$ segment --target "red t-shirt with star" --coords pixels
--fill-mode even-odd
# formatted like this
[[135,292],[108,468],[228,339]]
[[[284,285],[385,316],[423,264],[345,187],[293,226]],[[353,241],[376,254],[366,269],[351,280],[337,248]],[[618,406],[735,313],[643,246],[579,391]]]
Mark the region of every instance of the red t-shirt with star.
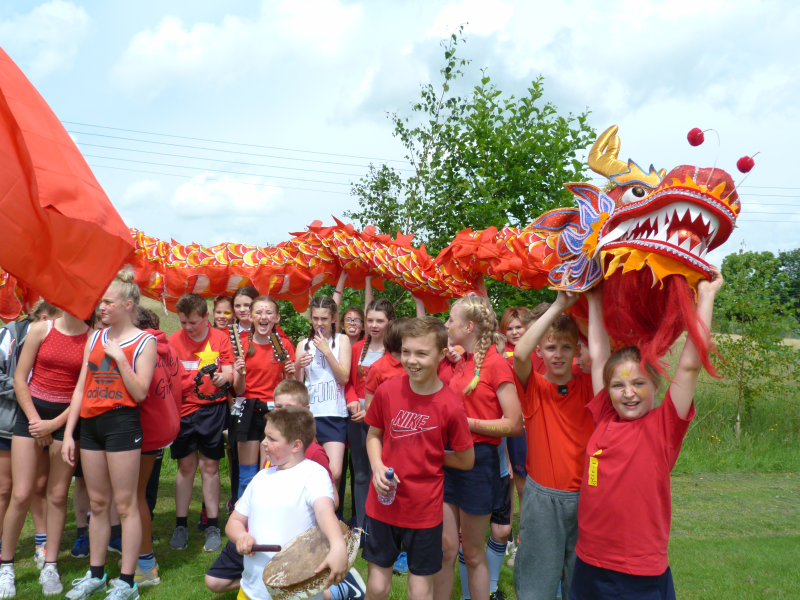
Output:
[[378,387],[365,419],[368,425],[383,430],[382,460],[385,466],[393,468],[399,479],[395,501],[387,506],[380,503],[374,486],[370,486],[366,506],[367,516],[391,525],[415,529],[431,528],[438,525],[443,521],[445,447],[448,443],[452,450],[461,451],[473,446],[466,415],[461,399],[446,386],[434,394],[420,395],[412,391],[407,375],[386,381]]
[[[193,341],[182,328],[168,337],[168,341],[176,353],[189,377],[193,381],[199,370],[203,367],[210,364],[215,364],[219,367],[226,365],[232,365],[234,361],[234,356],[230,338],[224,331],[209,327],[207,336],[200,342]],[[181,417],[189,415],[203,405],[226,401],[228,397],[224,396],[216,400],[200,399],[195,392],[193,385],[190,391],[183,399],[181,410]],[[212,384],[210,377],[205,376],[199,388],[200,392],[207,395],[219,392],[218,388]]]
[[579,532],[576,553],[586,563],[603,568],[639,576],[659,576],[668,568],[668,546],[671,523],[671,503],[670,474],[678,458],[684,437],[695,414],[694,402],[686,418],[679,417],[669,391],[661,405],[639,419],[630,421],[620,419],[607,393],[604,389],[586,405],[597,426],[588,443],[578,509],[578,524]]
[[[450,388],[462,398],[468,417],[483,420],[494,420],[503,418],[503,412],[497,397],[497,389],[504,383],[515,383],[513,370],[505,357],[498,353],[493,343],[488,349],[481,367],[479,384],[470,394],[461,393],[470,383],[474,377],[476,364],[474,358],[474,354],[468,354],[465,359],[456,363],[456,370],[450,382]],[[474,443],[486,442],[500,446],[501,438],[482,435],[477,433],[472,433]]]

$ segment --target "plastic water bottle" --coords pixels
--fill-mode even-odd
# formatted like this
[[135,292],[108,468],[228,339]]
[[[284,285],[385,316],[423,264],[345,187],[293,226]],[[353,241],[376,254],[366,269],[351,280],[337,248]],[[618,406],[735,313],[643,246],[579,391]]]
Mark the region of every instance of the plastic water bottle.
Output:
[[389,468],[386,472],[385,476],[389,483],[390,490],[388,494],[384,496],[379,494],[378,498],[381,503],[385,505],[389,505],[393,503],[395,499],[397,483],[394,478],[394,472],[393,468]]

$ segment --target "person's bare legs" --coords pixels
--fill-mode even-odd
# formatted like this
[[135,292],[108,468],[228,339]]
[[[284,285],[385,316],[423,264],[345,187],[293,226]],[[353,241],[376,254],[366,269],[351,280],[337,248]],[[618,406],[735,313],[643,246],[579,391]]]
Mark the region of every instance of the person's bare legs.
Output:
[[210,459],[201,454],[199,456],[199,465],[201,476],[203,499],[206,505],[207,516],[209,519],[218,518],[221,489],[221,485],[219,471],[219,461]]
[[343,463],[345,450],[345,444],[338,442],[326,442],[322,444],[329,459],[329,465],[332,476],[334,480],[334,488],[338,489],[339,484],[342,474]]
[[[35,439],[13,435],[11,455],[12,487],[11,497],[5,514],[3,526],[3,540],[1,556],[3,561],[10,561],[14,559],[16,548],[25,520],[28,511],[32,504],[36,488],[40,482],[40,476],[37,466],[40,457],[44,452],[44,448],[38,445]],[[46,533],[46,525],[40,533]]]
[[35,533],[40,534],[46,533],[47,488],[47,482],[49,474],[49,454],[43,451],[39,456],[37,466],[37,474],[35,492],[29,509],[33,520]]
[[82,528],[87,526],[87,518],[90,507],[89,495],[84,477],[76,477],[73,492],[73,506],[75,514],[76,524],[76,528]]
[[188,517],[189,508],[193,491],[193,485],[198,465],[198,452],[194,451],[185,457],[178,459],[178,466],[175,487],[176,517]]
[[490,523],[490,515],[472,515],[460,509],[459,520],[461,535],[461,545],[468,574],[470,597],[474,600],[489,600],[490,579],[485,547],[485,535]]
[[433,600],[433,575],[425,576],[416,575],[409,573],[408,578],[407,591],[409,600]]
[[[366,588],[365,600],[387,600],[391,591],[391,587],[393,571],[392,567],[386,568],[380,567],[368,561],[368,574]],[[328,598],[323,599],[328,600]]]
[[141,528],[142,536],[141,547],[139,554],[148,554],[153,552],[152,541],[152,521],[148,505],[146,499],[146,488],[156,460],[157,455],[148,455],[142,454],[141,457],[137,491],[138,501],[138,508],[141,521]]
[[442,569],[433,576],[434,588],[433,592],[435,600],[450,600],[454,586],[455,566],[459,548],[459,521],[460,511],[454,504],[444,503],[442,544],[443,550]]
[[[205,585],[212,593],[220,594],[232,591],[237,591],[240,587],[240,579],[231,580],[227,579],[218,578],[207,575],[205,577]],[[329,590],[325,590],[325,593],[330,594]],[[323,600],[330,600],[327,598]]]
[[110,510],[112,491],[108,465],[105,451],[81,449],[81,461],[90,502],[92,517],[89,523],[90,561],[90,566],[100,567],[105,565],[107,551],[111,533]]
[[2,539],[3,529],[3,521],[11,499],[12,489],[12,475],[11,450],[0,450],[0,539]]
[[[47,546],[46,563],[56,563],[58,558],[66,520],[67,503],[71,481],[75,468],[64,461],[61,454],[62,442],[56,440],[49,446],[50,462],[50,472],[47,487]],[[76,452],[80,447],[76,442]]]
[[116,452],[107,452],[106,455],[115,504],[120,517],[122,528],[122,564],[121,573],[134,575],[137,563],[142,540],[142,524],[139,514],[137,495],[141,449]]

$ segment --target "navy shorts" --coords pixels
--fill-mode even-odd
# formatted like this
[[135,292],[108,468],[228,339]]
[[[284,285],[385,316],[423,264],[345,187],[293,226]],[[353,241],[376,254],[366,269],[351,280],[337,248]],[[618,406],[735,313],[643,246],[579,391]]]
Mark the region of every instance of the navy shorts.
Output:
[[[57,403],[43,400],[36,398],[32,398],[33,403],[36,410],[42,420],[53,420],[60,416],[65,410],[69,409],[70,403]],[[29,431],[29,422],[23,410],[20,408],[17,413],[13,436],[33,438]],[[51,434],[55,441],[63,441],[65,431],[66,423]],[[73,439],[80,440],[80,420],[73,433]]]
[[229,540],[207,572],[207,575],[215,578],[234,581],[241,579],[244,570],[243,557],[236,549],[236,545]]
[[226,400],[201,406],[195,411],[188,415],[181,417],[180,424],[180,429],[177,437],[171,446],[171,458],[177,460],[199,451],[203,456],[211,460],[221,460],[225,454],[224,440],[223,433],[226,427],[228,408]]
[[0,437],[0,450],[6,450],[10,451],[11,449],[11,439],[9,438]]
[[671,571],[668,566],[664,573],[658,576],[645,576],[633,575],[602,568],[586,563],[577,556],[571,586],[569,592],[569,600],[599,600],[607,598],[617,600],[675,600],[676,596]]
[[316,431],[316,439],[319,444],[331,442],[339,442],[344,444],[347,440],[347,424],[349,417],[315,417]]
[[511,525],[512,509],[513,503],[511,482],[510,477],[507,475],[501,477],[501,495],[502,501],[500,505],[496,506],[491,515],[490,522],[499,525]]
[[444,467],[444,502],[456,506],[468,514],[479,515],[490,515],[495,508],[502,505],[502,492],[499,469],[499,458],[496,445],[486,442],[474,443],[475,462],[473,468],[468,471]]
[[140,418],[140,411],[139,407],[120,406],[93,417],[81,418],[80,446],[82,450],[94,451],[117,452],[141,449],[143,436]]
[[393,526],[373,518],[366,516],[365,523],[366,539],[362,554],[363,559],[379,567],[387,569],[393,567],[401,551],[407,552],[408,568],[410,573],[417,576],[429,576],[439,572],[442,567],[442,533],[443,527],[442,523],[430,528],[416,529]]
[[527,455],[527,442],[524,432],[523,435],[518,437],[511,437],[507,438],[507,448],[512,470],[515,476],[520,475],[523,479],[527,477],[526,463]]

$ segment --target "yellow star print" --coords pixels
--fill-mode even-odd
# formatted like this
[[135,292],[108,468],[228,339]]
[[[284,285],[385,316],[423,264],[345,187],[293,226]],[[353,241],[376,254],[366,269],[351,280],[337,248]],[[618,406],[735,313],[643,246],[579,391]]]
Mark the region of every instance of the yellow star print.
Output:
[[220,353],[212,351],[210,341],[209,341],[203,351],[195,353],[194,354],[200,358],[198,369],[202,369],[205,365],[216,364],[216,361]]

